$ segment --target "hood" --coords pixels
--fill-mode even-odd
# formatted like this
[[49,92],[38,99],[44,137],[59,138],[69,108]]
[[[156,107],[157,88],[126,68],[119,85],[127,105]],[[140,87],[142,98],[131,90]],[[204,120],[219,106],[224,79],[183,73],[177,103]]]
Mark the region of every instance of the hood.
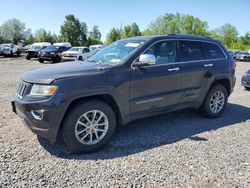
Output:
[[105,71],[105,68],[107,68],[110,66],[100,64],[90,63],[92,62],[72,61],[74,62],[69,62],[57,64],[49,66],[42,68],[36,69],[26,72],[22,74],[21,79],[22,79],[27,82],[32,83],[49,84],[55,80],[58,79],[77,76],[81,76],[95,74],[101,73]]
[[3,47],[0,49],[4,50],[8,50],[12,48],[10,47]]
[[55,50],[51,49],[45,49],[41,51],[44,52],[58,52],[58,49],[53,49]]

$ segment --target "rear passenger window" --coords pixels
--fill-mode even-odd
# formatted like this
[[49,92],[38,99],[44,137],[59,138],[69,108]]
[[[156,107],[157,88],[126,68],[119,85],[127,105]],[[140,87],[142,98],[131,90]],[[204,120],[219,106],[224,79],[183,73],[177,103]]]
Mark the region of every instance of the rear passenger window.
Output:
[[190,61],[203,60],[204,58],[203,47],[201,42],[193,41],[179,41],[179,53],[178,60],[179,62],[186,61]]
[[206,48],[207,52],[207,58],[210,59],[216,59],[225,58],[225,55],[224,54],[218,45],[213,43],[205,43]]

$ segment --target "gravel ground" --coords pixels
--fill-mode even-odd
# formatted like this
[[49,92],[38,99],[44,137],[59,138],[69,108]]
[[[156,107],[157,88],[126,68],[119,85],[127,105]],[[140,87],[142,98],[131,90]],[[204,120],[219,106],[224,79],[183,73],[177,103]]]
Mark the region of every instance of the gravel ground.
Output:
[[26,61],[24,57],[10,58],[0,58],[0,82],[1,88],[0,105],[0,187],[250,187],[250,92],[240,86],[240,79],[246,70],[250,68],[250,63],[239,62],[237,66],[237,82],[234,93],[230,97],[228,106],[223,117],[216,119],[206,119],[200,116],[194,111],[187,110],[163,115],[136,121],[119,129],[110,144],[102,150],[91,154],[75,155],[70,154],[62,144],[53,144],[43,139],[39,139],[24,126],[16,115],[11,112],[10,100],[15,88],[16,83],[21,73],[26,70],[49,65],[39,64],[36,60]]

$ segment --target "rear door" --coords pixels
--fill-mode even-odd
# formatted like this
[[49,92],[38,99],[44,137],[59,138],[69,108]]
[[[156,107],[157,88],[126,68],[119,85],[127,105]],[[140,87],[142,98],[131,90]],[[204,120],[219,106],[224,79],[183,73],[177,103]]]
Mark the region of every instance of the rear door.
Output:
[[222,49],[217,43],[209,42],[204,42],[204,46],[206,58],[206,69],[213,75],[221,74],[223,70],[226,71],[228,70],[228,64],[227,57],[223,50]]
[[131,113],[136,113],[149,111],[153,111],[167,106],[172,105],[179,103],[181,94],[180,90],[181,73],[180,69],[176,63],[176,41],[172,40],[171,41],[161,41],[156,43],[146,50],[143,54],[153,54],[156,58],[156,65],[150,65],[138,68],[131,69],[130,92],[130,97]]
[[178,56],[177,60],[182,71],[181,86],[182,93],[182,97],[181,98],[182,102],[187,102],[194,101],[198,100],[204,89],[210,76],[208,71],[211,67],[210,68],[210,63],[205,60],[205,55],[203,43],[201,41],[185,40],[179,40],[178,43]]

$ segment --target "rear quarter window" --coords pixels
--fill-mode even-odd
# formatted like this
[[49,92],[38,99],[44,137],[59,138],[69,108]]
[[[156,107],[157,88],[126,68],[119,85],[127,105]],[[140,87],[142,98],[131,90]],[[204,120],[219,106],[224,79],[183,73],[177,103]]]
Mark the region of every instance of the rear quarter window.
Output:
[[204,43],[206,49],[206,53],[207,59],[218,59],[225,58],[225,55],[222,50],[217,44],[213,43]]

